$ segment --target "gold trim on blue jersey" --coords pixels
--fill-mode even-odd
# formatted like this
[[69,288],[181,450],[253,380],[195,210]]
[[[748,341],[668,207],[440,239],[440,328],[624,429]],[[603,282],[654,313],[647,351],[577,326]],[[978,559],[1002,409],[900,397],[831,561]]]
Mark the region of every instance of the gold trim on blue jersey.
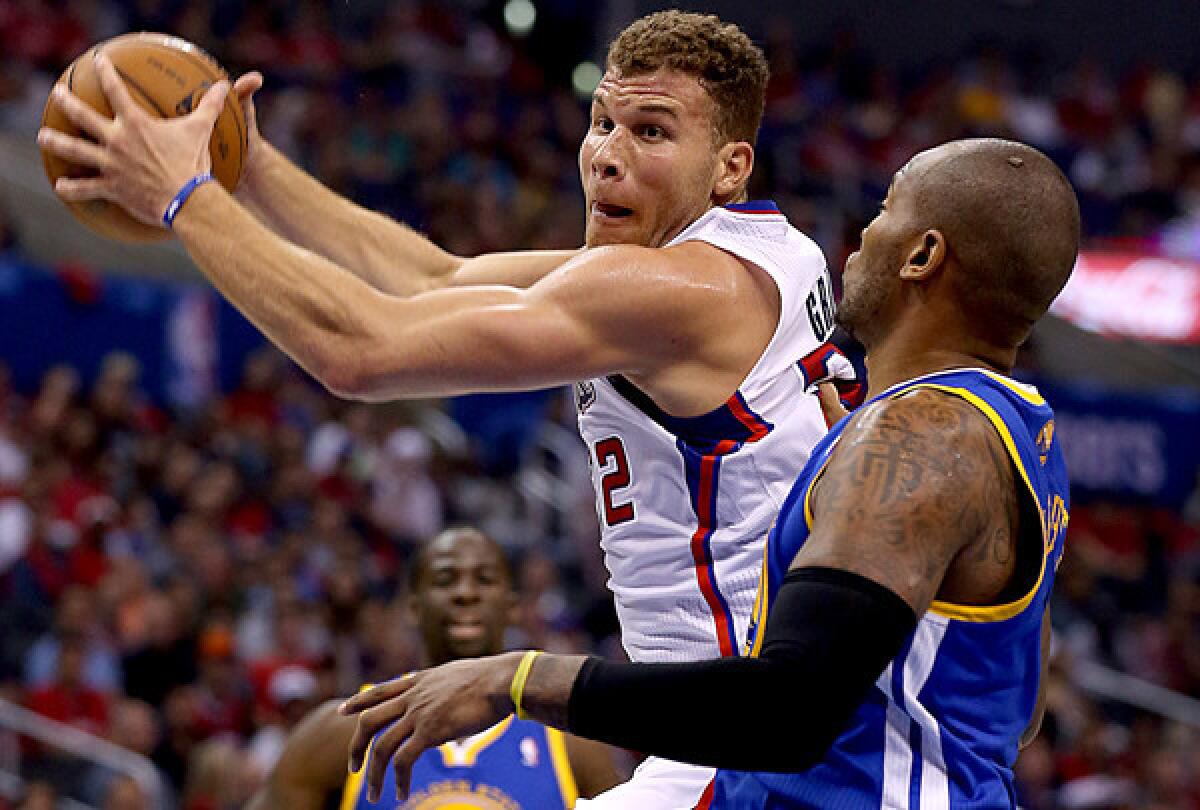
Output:
[[374,738],[368,746],[367,756],[358,771],[350,773],[345,780],[342,797],[339,806],[339,810],[355,810],[364,785],[365,775],[370,757],[374,747]]
[[[1033,600],[1040,589],[1046,572],[1046,564],[1052,544],[1048,540],[1045,513],[1036,489],[1032,482],[1006,423],[992,407],[981,397],[965,388],[925,382],[918,382],[904,389],[902,393],[923,388],[940,391],[959,397],[976,407],[992,424],[1000,436],[1029,493],[1038,510],[1040,527],[1042,535],[1042,561],[1037,580],[1029,592],[1019,599],[1004,604],[983,606],[958,604],[934,599],[928,610],[951,619],[970,622],[995,622],[1010,619],[1024,611]],[[999,375],[984,371],[990,377],[1005,385],[1033,404],[1045,404],[1044,400],[1016,387],[1017,384]]]
[[516,715],[510,715],[495,725],[471,738],[464,745],[451,741],[438,746],[438,751],[441,753],[445,767],[471,767],[475,765],[478,755],[487,747],[497,740],[510,727]]
[[[964,605],[938,600],[932,601],[929,610],[946,618],[970,622],[991,622],[1007,620],[1019,614],[1033,601],[1044,579],[1047,559],[1054,548],[1056,539],[1067,520],[1066,511],[1057,503],[1055,531],[1049,532],[1045,512],[1006,423],[986,401],[968,389],[931,382],[915,382],[900,385],[885,395],[889,399],[894,399],[911,391],[923,388],[941,391],[959,397],[976,407],[993,425],[999,434],[1025,485],[1038,509],[1043,540],[1043,559],[1037,580],[1031,590],[1018,600],[998,605]],[[1037,392],[1002,375],[983,369],[962,369],[954,371],[978,371],[1011,390],[1030,404],[1043,406],[1047,403]],[[814,519],[811,499],[815,487],[831,461],[835,447],[831,447],[825,460],[809,482],[804,495],[804,515],[808,531],[812,530]],[[755,653],[762,645],[762,622],[758,626],[751,648]]]
[[573,808],[579,797],[578,789],[569,758],[563,733],[555,728],[545,727],[546,737],[551,759],[564,805],[569,809]]
[[764,542],[760,575],[751,621],[751,625],[748,629],[748,640],[745,646],[744,656],[753,658],[759,655],[762,643],[763,631],[769,611],[770,595],[769,563],[768,565],[770,538],[769,533],[766,542]]

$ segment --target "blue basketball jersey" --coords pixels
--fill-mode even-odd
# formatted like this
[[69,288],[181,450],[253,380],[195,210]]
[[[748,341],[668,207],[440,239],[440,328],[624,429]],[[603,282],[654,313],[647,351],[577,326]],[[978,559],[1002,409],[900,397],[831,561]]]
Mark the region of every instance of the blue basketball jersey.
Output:
[[422,753],[414,765],[408,799],[399,805],[396,800],[394,773],[389,767],[379,803],[370,803],[366,796],[365,767],[348,778],[339,810],[366,810],[378,808],[413,810],[570,810],[577,800],[577,789],[569,763],[563,736],[560,731],[510,715],[498,724],[464,741],[447,743]]
[[[1043,556],[1036,584],[1017,601],[993,606],[970,606],[934,601],[899,654],[890,664],[821,763],[799,774],[718,772],[713,789],[712,808],[819,808],[826,810],[970,808],[980,810],[1016,807],[1012,770],[1021,736],[1033,717],[1039,688],[1041,627],[1063,546],[1068,516],[1068,479],[1050,408],[1036,390],[995,373],[972,369],[934,373],[895,386],[871,401],[893,398],[916,389],[932,389],[960,397],[980,410],[995,426],[1019,475],[1018,484],[1037,504],[1042,524]],[[848,420],[843,418],[817,446],[786,501],[768,540],[759,594],[745,652],[757,656],[770,603],[808,535],[812,520],[809,492],[826,464]],[[802,728],[776,730],[784,746],[788,734],[804,734]]]

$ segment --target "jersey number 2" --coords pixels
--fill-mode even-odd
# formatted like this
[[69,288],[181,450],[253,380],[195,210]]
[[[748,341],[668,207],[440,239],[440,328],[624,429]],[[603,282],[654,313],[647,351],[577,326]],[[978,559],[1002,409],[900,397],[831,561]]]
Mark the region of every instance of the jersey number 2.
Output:
[[611,527],[634,519],[635,514],[633,502],[626,502],[615,506],[613,500],[613,491],[629,486],[631,480],[629,467],[623,443],[619,437],[611,437],[597,442],[595,446],[596,462],[601,469],[608,468],[610,459],[616,462],[612,470],[604,473],[601,480],[606,524]]

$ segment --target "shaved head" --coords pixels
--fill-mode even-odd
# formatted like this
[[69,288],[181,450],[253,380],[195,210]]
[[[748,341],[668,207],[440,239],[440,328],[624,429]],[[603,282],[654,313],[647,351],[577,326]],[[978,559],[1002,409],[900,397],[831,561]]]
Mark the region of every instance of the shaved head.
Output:
[[837,320],[871,350],[894,335],[900,323],[931,325],[930,318],[936,319],[936,328],[925,330],[956,346],[990,347],[1000,357],[1013,353],[1067,282],[1077,257],[1080,231],[1079,207],[1069,182],[1049,158],[1028,145],[997,139],[971,139],[951,142],[918,154],[896,173],[880,211],[863,232],[860,249],[847,258]]
[[950,143],[917,155],[897,176],[912,196],[917,230],[940,230],[959,269],[951,279],[961,305],[984,335],[1000,345],[1018,345],[1065,285],[1076,261],[1080,235],[1080,216],[1076,197],[1066,177],[1047,156],[1027,145],[999,139],[973,139]]

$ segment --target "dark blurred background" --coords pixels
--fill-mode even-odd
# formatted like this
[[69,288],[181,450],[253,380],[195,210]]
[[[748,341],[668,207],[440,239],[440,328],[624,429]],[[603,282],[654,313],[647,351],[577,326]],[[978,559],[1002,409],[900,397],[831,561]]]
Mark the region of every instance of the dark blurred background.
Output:
[[[608,39],[655,3],[546,0],[427,2],[0,0],[0,698],[0,807],[237,808],[256,787],[296,719],[319,701],[417,665],[416,640],[402,605],[404,574],[415,546],[449,523],[474,523],[495,536],[515,559],[523,607],[511,644],[620,656],[583,450],[563,391],[369,407],[331,399],[206,287],[175,245],[130,248],[91,237],[49,193],[32,139],[54,77],[89,44],[129,30],[164,30],[201,44],[235,74],[254,67],[267,74],[258,109],[265,137],[334,189],[415,226],[457,254],[580,245],[583,219],[575,155]],[[822,245],[835,272],[876,209],[892,173],[917,151],[952,138],[981,134],[1017,138],[1047,151],[1073,180],[1082,204],[1087,244],[1073,282],[1023,352],[1018,376],[1040,385],[1055,406],[1074,485],[1069,546],[1053,608],[1056,632],[1046,725],[1017,767],[1024,808],[1200,809],[1200,198],[1200,4],[1165,0],[945,0],[817,2],[691,3],[739,23],[766,49],[773,71],[754,184]],[[38,716],[94,734],[71,742]]]

